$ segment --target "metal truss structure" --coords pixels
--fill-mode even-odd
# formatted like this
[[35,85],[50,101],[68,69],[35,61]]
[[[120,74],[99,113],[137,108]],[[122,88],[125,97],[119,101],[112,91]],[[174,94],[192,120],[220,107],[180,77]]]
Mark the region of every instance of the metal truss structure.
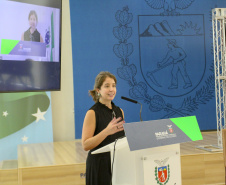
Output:
[[218,144],[218,148],[222,148],[222,131],[225,127],[226,111],[226,96],[225,98],[226,92],[226,53],[225,42],[226,42],[225,37],[226,12],[226,8],[216,8],[212,10],[212,15],[213,37],[213,47],[214,57],[215,79],[215,85],[216,107],[217,129]]

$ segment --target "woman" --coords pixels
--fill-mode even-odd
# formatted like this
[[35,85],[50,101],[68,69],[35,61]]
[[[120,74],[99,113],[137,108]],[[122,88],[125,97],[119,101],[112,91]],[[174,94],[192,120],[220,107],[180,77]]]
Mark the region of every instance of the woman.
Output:
[[91,154],[91,152],[115,141],[116,139],[125,135],[123,126],[124,122],[124,115],[123,110],[118,107],[112,102],[116,94],[116,85],[117,81],[114,75],[108,72],[100,72],[97,76],[95,80],[94,89],[89,91],[89,92],[93,99],[96,103],[88,110],[84,119],[82,135],[82,145],[85,151],[89,151],[86,163],[86,185],[111,185],[111,165],[110,152],[103,153],[99,154]]
[[33,10],[31,10],[28,17],[29,25],[30,26],[29,29],[22,34],[21,39],[23,41],[30,41],[39,42],[43,42],[43,39],[41,35],[37,30],[36,27],[37,27],[38,19],[37,13]]

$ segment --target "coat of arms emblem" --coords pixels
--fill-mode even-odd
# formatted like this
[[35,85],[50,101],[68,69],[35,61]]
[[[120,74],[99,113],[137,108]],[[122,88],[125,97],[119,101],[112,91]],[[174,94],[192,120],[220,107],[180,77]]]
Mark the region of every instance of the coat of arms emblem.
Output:
[[169,157],[163,160],[155,160],[153,161],[159,165],[155,167],[155,177],[157,178],[155,178],[158,184],[163,185],[167,184],[169,180],[170,174],[170,168],[169,164],[167,165],[165,165],[169,158]]

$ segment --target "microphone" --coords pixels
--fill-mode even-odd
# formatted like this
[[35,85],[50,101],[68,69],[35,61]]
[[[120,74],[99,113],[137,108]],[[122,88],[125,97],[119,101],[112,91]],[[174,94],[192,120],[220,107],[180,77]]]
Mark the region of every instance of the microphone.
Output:
[[125,99],[124,100],[132,102],[133,103],[137,103],[135,104],[139,103],[141,105],[140,114],[140,121],[142,121],[141,114],[142,108],[142,104],[139,102],[135,100],[122,96],[121,95],[121,99]]
[[137,104],[138,102],[129,98],[122,96],[121,95],[121,99],[123,99]]

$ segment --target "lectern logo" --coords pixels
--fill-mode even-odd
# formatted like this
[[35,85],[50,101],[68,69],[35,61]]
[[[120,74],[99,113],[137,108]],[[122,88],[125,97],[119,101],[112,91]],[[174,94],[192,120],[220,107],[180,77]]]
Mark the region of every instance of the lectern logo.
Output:
[[167,125],[170,133],[173,133],[173,130],[172,125]]
[[163,160],[155,160],[153,161],[159,165],[155,167],[155,177],[157,178],[155,178],[158,184],[163,185],[167,184],[169,180],[170,176],[170,168],[169,164],[167,165],[165,165],[169,158],[167,158]]

